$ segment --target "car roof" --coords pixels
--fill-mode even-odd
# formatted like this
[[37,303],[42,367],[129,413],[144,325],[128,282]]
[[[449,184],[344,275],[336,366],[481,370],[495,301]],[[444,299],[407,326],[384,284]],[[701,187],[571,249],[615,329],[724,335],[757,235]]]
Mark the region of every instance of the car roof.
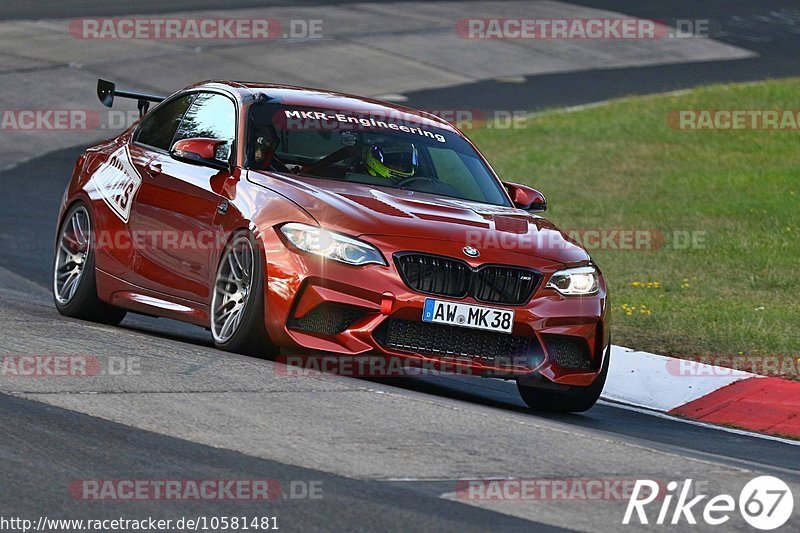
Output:
[[192,85],[188,88],[196,89],[205,87],[220,89],[235,94],[242,103],[252,99],[259,93],[266,95],[270,101],[292,106],[357,112],[361,114],[373,114],[377,116],[388,116],[398,120],[408,120],[462,134],[448,122],[433,114],[399,105],[354,95],[321,89],[257,82],[211,80]]

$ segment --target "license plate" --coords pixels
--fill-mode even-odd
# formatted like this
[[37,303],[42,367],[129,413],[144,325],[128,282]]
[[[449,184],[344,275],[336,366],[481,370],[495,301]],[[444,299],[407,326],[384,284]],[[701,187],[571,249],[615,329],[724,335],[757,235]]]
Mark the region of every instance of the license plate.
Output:
[[436,323],[506,333],[510,333],[513,327],[514,311],[433,299],[427,298],[424,305],[422,320],[426,322]]

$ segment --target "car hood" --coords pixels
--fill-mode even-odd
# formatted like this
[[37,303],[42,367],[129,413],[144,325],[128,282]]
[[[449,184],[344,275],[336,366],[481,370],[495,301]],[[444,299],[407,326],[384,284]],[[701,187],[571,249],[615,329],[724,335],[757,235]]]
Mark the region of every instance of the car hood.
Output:
[[377,235],[420,238],[464,243],[479,248],[500,248],[569,265],[583,263],[590,259],[588,253],[547,219],[516,208],[490,205],[425,193],[329,179],[293,177],[280,174],[249,171],[249,181],[272,190],[297,204],[326,228],[355,236]]

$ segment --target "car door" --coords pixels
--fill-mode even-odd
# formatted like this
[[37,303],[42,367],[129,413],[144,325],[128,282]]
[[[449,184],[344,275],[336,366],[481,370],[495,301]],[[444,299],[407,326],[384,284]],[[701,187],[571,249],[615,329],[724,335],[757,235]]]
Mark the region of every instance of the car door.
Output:
[[155,178],[153,161],[156,157],[167,153],[185,113],[195,98],[196,94],[184,94],[166,101],[144,117],[134,132],[131,140],[124,148],[127,157],[120,158],[130,162],[139,184],[134,196],[130,200],[129,214],[125,224],[124,246],[115,242],[124,242],[122,238],[115,239],[114,250],[120,250],[116,253],[125,262],[119,261],[118,267],[108,272],[139,286],[146,285],[139,271],[142,253],[148,253],[148,235],[152,235],[158,225],[157,220],[158,213],[157,200],[164,182]]
[[[149,289],[200,303],[206,303],[210,295],[210,287],[215,268],[212,260],[221,240],[216,222],[226,212],[228,200],[212,189],[212,179],[216,182],[223,181],[230,176],[226,171],[176,160],[170,156],[168,150],[158,150],[146,166],[147,179],[154,194],[148,195],[146,203],[139,203],[139,210],[147,210],[145,242],[140,249],[136,270],[143,286]],[[169,146],[182,139],[203,137],[226,141],[218,148],[216,156],[219,161],[228,163],[234,147],[236,126],[236,108],[233,100],[223,94],[211,92],[199,92],[194,95]]]

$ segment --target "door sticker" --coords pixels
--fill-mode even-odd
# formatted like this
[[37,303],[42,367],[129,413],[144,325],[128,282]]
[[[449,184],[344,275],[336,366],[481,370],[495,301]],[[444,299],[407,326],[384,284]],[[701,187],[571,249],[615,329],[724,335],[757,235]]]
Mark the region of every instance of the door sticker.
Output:
[[114,152],[98,169],[92,177],[95,185],[102,198],[109,207],[123,222],[127,223],[129,218],[132,203],[136,194],[142,183],[142,179],[132,162],[126,145]]

